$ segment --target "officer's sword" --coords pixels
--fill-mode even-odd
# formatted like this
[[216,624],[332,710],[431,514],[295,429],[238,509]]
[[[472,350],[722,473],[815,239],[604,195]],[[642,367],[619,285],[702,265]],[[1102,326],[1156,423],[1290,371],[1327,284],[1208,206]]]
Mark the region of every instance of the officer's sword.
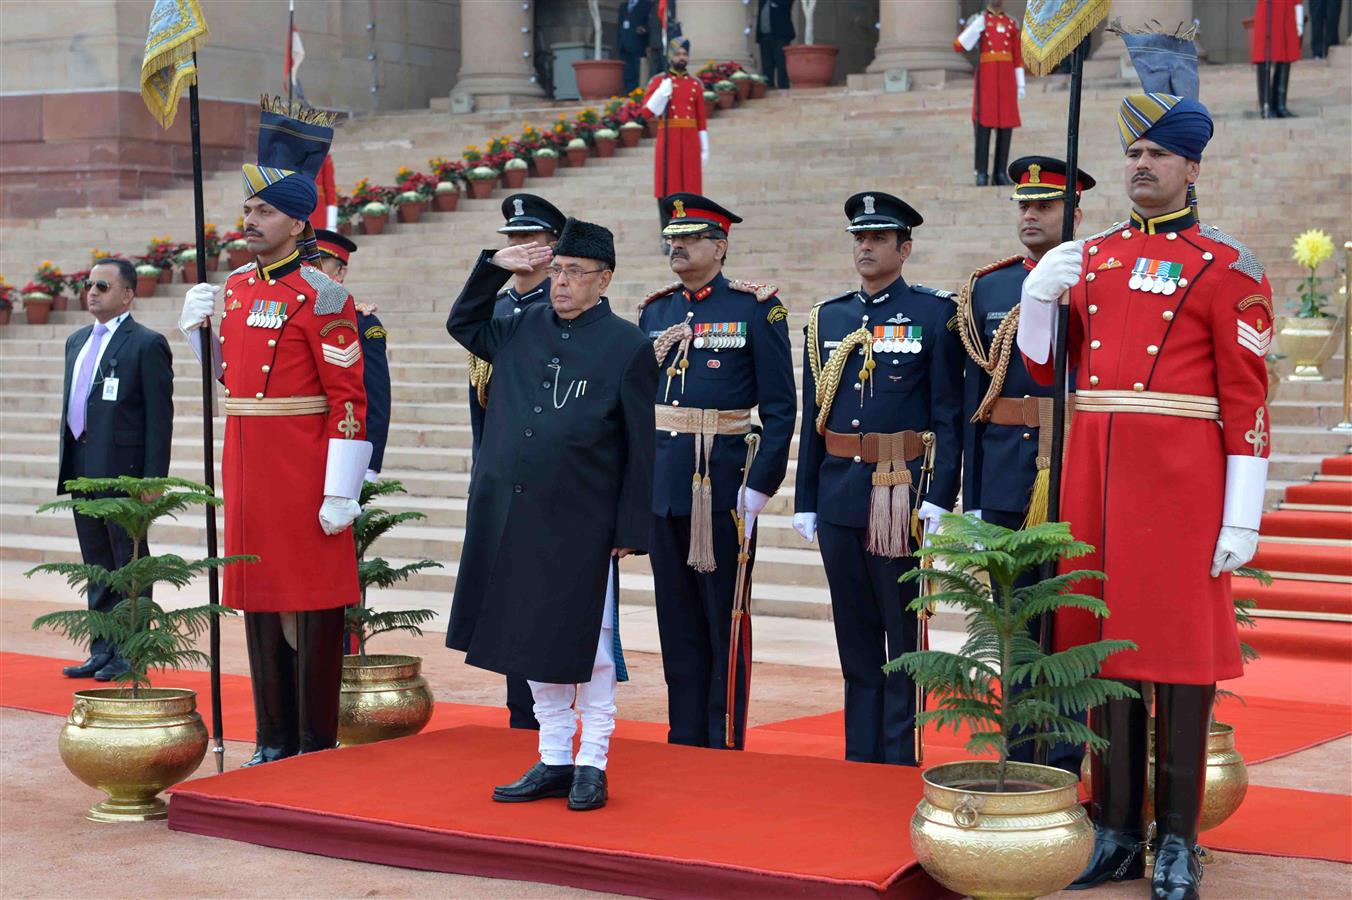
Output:
[[[918,493],[920,499],[927,497],[933,473],[935,453],[935,436],[933,432],[924,432],[921,436],[924,449]],[[921,683],[915,681],[915,715],[917,720],[914,727],[914,754],[917,766],[923,765],[923,729],[918,718],[925,711],[926,691]],[[917,614],[917,630],[916,649],[922,652],[929,649],[928,632],[929,620],[934,613],[934,605],[928,602]],[[917,596],[925,599],[931,592],[928,578],[920,577]],[[920,526],[920,540],[922,548],[928,545],[929,533],[927,528]],[[929,557],[921,555],[920,564],[921,569],[932,568],[932,563]]]
[[[760,437],[759,433],[751,432],[745,436],[747,450],[741,490],[739,494],[736,519],[739,538],[738,562],[731,615],[731,626],[727,678],[727,693],[725,711],[725,748],[735,747],[736,694],[738,663],[743,630],[742,625],[744,619],[749,617],[749,580],[748,571],[751,539],[745,524],[746,520],[745,499],[747,481],[759,447]],[[746,677],[747,699],[749,704],[751,662],[749,647],[746,656]]]

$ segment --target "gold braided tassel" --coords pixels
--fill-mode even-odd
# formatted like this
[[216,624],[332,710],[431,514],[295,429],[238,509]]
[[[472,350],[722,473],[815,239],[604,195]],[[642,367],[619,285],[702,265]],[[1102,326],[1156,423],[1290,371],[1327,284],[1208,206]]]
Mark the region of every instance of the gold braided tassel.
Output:
[[[864,328],[860,328],[845,337],[837,347],[833,350],[816,383],[816,401],[819,407],[815,425],[818,432],[823,434],[838,389],[844,368],[852,352],[857,348],[863,346],[867,346],[865,371],[871,371],[867,364],[871,362],[872,333]],[[861,385],[868,383],[861,376]]]
[[870,512],[867,533],[867,551],[890,559],[909,555],[909,542],[907,538],[907,527],[910,521],[910,488],[912,481],[909,469],[899,460],[895,469],[891,459],[881,460],[872,476],[872,489],[870,497]]
[[704,443],[709,439],[704,433],[695,435],[696,463],[692,483],[690,542],[687,564],[696,571],[707,574],[716,570],[712,533],[712,507],[711,482],[708,474],[700,476],[701,456],[707,468],[709,455]]
[[1036,473],[1032,489],[1029,507],[1023,526],[1025,528],[1047,522],[1050,488],[1050,458],[1041,456],[1036,459]]

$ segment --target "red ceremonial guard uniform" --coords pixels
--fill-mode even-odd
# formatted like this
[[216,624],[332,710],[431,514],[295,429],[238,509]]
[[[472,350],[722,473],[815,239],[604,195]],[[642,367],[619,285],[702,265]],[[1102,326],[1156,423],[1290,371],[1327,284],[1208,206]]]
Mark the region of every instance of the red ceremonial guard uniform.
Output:
[[[682,71],[670,71],[652,76],[642,101],[648,116],[657,119],[659,126],[655,155],[653,193],[658,202],[667,195],[683,192],[702,194],[702,150],[707,144],[707,124],[702,81]],[[653,96],[669,78],[672,92],[661,110],[654,112],[653,106],[658,105]]]
[[1254,13],[1250,58],[1257,71],[1260,111],[1265,111],[1268,118],[1293,117],[1286,106],[1291,63],[1300,60],[1303,29],[1304,5],[1296,0],[1257,0]]
[[[993,183],[999,185],[1011,184],[1006,171],[1013,128],[1021,126],[1018,103],[1025,93],[1025,79],[1022,61],[1020,32],[1018,21],[1003,12],[1003,3],[993,3],[981,12],[973,16],[952,44],[955,52],[964,53],[980,47],[974,86],[972,121],[976,132],[976,173],[978,186]],[[996,151],[992,177],[987,171],[990,129],[996,129]]]
[[337,227],[336,216],[331,220],[329,214],[329,207],[336,209],[338,201],[338,193],[336,185],[334,165],[331,158],[326,155],[315,181],[318,196],[315,209],[309,216],[310,225],[316,229],[333,229]]

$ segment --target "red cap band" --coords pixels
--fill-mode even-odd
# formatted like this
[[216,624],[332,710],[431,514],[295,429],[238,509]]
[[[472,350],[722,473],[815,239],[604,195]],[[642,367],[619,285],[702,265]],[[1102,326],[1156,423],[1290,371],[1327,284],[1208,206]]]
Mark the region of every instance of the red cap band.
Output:
[[334,243],[322,239],[317,241],[317,248],[321,253],[326,254],[335,258],[346,264],[349,262],[349,254],[347,250]]

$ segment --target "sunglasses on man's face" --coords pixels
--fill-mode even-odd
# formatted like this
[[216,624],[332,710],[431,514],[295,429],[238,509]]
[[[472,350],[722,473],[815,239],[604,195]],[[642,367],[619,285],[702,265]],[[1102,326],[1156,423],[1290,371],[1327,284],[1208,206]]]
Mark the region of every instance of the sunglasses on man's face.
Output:
[[85,285],[86,290],[95,291],[100,293],[109,291],[115,286],[111,283],[104,280],[86,280]]

